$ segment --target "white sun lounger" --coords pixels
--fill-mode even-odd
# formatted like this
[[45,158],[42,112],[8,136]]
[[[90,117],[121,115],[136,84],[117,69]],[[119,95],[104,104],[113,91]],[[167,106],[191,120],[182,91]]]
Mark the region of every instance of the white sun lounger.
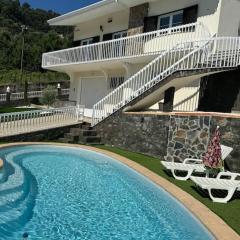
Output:
[[[201,173],[205,172],[205,168],[201,159],[197,159],[187,158],[183,161],[183,163],[170,162],[166,161],[161,161],[162,165],[167,169],[171,171],[175,179],[184,181],[188,179],[189,179],[193,172],[197,172]],[[230,154],[233,149],[233,148],[227,146],[221,145],[222,158],[223,160]],[[185,171],[187,175],[183,176],[179,176],[176,171]]]
[[[235,192],[236,191],[240,191],[240,174],[236,173],[226,172],[222,172],[218,174],[216,178],[196,177],[190,177],[191,180],[198,186],[203,189],[209,190],[208,191],[209,195],[213,202],[223,203],[227,203],[232,197]],[[212,190],[223,190],[227,191],[227,193],[226,197],[221,197],[223,198],[218,197],[214,197],[212,193]],[[225,178],[228,177],[228,179]]]

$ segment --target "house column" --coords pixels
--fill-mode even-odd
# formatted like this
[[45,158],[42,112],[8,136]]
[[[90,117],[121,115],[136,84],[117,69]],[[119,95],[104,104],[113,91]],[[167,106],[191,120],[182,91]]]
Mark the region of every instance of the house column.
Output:
[[175,88],[173,87],[171,87],[167,89],[164,94],[163,112],[172,112],[173,110],[173,104],[174,100]]
[[146,3],[136,6],[130,8],[129,22],[128,31],[128,36],[134,35],[136,34],[143,33],[144,29],[144,20],[148,15],[149,3]]

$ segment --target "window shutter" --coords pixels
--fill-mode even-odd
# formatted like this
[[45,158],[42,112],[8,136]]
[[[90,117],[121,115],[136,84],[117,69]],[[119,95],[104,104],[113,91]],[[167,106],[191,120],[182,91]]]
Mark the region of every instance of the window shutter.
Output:
[[150,17],[146,17],[144,20],[144,32],[149,32],[157,30],[158,20],[158,16],[154,16]]
[[93,37],[93,43],[98,43],[100,40],[100,36],[97,36]]
[[78,40],[73,42],[73,46],[76,47],[80,46],[80,42],[82,41]]
[[103,41],[113,40],[112,39],[112,33],[107,33],[109,34],[104,34],[103,37]]
[[188,24],[196,22],[198,17],[198,5],[195,5],[184,9],[183,12],[183,24]]

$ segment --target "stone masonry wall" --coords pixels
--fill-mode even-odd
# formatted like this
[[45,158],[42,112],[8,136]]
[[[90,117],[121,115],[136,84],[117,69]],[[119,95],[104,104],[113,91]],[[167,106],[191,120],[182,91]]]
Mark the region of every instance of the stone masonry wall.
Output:
[[170,122],[168,140],[168,146],[166,156],[166,161],[173,161],[180,162],[188,157],[195,158],[201,158],[202,154],[206,151],[206,147],[208,143],[210,131],[210,127],[211,123],[209,116],[204,117],[192,116],[170,116]]
[[142,33],[144,29],[144,20],[148,15],[148,13],[149,3],[146,3],[130,8],[129,23],[128,29],[129,28],[128,32],[128,36],[134,35],[137,34]]
[[34,142],[41,141],[56,140],[64,136],[65,133],[69,133],[71,128],[77,127],[81,125],[78,124],[74,124],[76,125],[73,125],[51,129],[39,131],[28,133],[16,135],[15,136],[3,137],[0,138],[0,142],[23,142],[30,141]]
[[168,124],[168,116],[159,116],[155,115],[151,116],[141,115],[136,115],[120,114],[114,116],[107,119],[96,127],[103,140],[103,143],[120,147],[124,149],[138,152],[146,154],[163,158],[165,154],[167,146]]
[[221,114],[216,115],[204,114],[190,116],[187,114],[170,115],[166,114],[148,113],[129,113],[127,114],[117,114],[110,117],[103,122],[97,125],[96,128],[101,136],[103,143],[132,151],[143,153],[152,156],[158,157],[163,160],[182,162],[186,157],[195,158],[201,158],[203,153],[205,152],[210,139],[217,126],[219,125],[222,136],[221,141],[222,144],[233,147],[233,151],[229,157],[224,161],[229,170],[235,172],[240,172],[240,117],[236,117],[234,118],[227,115],[220,116]]

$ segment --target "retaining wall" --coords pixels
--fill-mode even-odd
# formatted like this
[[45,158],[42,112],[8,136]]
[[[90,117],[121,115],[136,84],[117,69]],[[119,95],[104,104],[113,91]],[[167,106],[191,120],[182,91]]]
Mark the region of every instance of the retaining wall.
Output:
[[222,135],[221,143],[234,148],[234,150],[230,156],[226,159],[226,166],[232,171],[240,172],[240,115],[209,113],[197,113],[187,114],[185,113],[171,114],[151,112],[143,112],[141,113],[132,113],[114,114],[103,122],[98,124],[96,128],[102,138],[102,142],[109,145],[113,145],[127,150],[134,151],[158,157],[162,159],[178,161],[183,161],[186,157],[197,158],[201,158],[206,149],[212,134],[219,124]]

